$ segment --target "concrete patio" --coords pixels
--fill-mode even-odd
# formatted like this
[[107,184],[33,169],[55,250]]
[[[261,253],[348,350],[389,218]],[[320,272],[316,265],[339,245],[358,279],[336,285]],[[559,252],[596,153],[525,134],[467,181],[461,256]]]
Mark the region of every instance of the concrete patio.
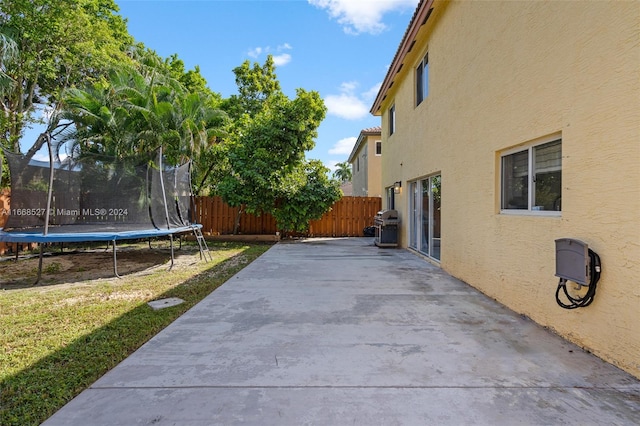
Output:
[[48,426],[61,425],[375,425],[640,425],[640,381],[511,311],[408,251],[374,247],[371,237],[280,242],[139,349],[44,423]]

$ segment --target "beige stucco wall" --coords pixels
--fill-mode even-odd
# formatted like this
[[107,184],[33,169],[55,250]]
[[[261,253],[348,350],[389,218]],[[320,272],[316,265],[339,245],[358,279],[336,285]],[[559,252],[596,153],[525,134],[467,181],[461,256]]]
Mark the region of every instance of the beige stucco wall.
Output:
[[[382,104],[383,148],[382,187],[401,179],[404,191],[396,197],[396,207],[403,221],[399,244],[407,247],[407,182],[436,172],[442,174],[442,268],[518,312],[523,314],[640,378],[640,164],[640,2],[544,2],[471,2],[466,2],[436,3],[433,13]],[[499,160],[501,151],[554,134],[562,136],[562,214],[556,217],[500,214]],[[556,286],[554,240],[565,236],[586,241],[602,258],[603,271],[593,305],[575,310],[561,309],[554,300]],[[414,66],[429,49],[429,95],[425,102],[415,108],[414,87]],[[388,107],[396,103],[396,132],[388,138]]]
[[381,156],[376,155],[376,141],[381,141],[381,136],[367,136],[368,166],[367,186],[368,190],[368,196],[373,197],[381,197],[382,193],[381,176]]
[[353,195],[356,196],[367,196],[368,189],[367,186],[368,175],[367,158],[363,154],[367,152],[367,144],[364,140],[360,145],[355,158],[352,164],[352,173]]
[[381,176],[381,156],[376,156],[376,142],[381,140],[380,135],[366,135],[362,141],[355,156],[360,159],[360,167],[358,171],[357,166],[357,160],[354,160],[352,167],[353,196],[359,196],[380,197],[382,193]]

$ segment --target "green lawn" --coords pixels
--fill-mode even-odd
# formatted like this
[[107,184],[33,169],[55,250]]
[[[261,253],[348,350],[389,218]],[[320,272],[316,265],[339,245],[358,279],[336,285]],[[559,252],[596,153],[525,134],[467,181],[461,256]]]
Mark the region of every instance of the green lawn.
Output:
[[[184,247],[177,256],[181,260],[169,273],[164,266],[128,275],[122,279],[106,278],[91,281],[0,290],[0,422],[1,426],[39,424],[187,310],[268,249],[270,244],[224,243],[209,244],[214,262],[200,261],[198,252],[191,246]],[[148,306],[146,302],[167,297],[178,297],[186,301],[181,305],[155,311]],[[0,263],[0,275],[3,267]]]

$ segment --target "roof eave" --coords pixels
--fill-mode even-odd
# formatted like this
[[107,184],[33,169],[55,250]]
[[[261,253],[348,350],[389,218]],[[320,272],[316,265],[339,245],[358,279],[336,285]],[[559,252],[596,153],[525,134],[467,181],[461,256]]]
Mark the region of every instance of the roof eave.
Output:
[[353,163],[362,143],[366,136],[362,133],[360,133],[360,134],[349,157],[347,161],[349,163]]
[[415,12],[405,33],[392,62],[389,68],[374,102],[369,112],[374,115],[379,115],[381,105],[387,95],[387,93],[393,84],[395,76],[400,71],[403,66],[405,57],[412,49],[417,34],[420,29],[426,22],[431,12],[434,0],[420,0]]
[[365,129],[361,131],[355,144],[348,158],[347,162],[351,164],[353,159],[354,161],[356,155],[359,150],[362,143],[367,137],[372,136],[381,136],[381,127],[377,126],[377,127]]

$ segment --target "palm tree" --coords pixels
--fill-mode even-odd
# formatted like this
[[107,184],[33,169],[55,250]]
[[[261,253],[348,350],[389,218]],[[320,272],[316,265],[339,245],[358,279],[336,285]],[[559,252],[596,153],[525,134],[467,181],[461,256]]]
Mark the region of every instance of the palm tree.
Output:
[[336,169],[333,173],[333,177],[338,180],[342,183],[346,182],[351,181],[352,175],[352,169],[350,163],[346,162],[341,162],[336,164]]
[[14,61],[18,55],[18,50],[17,43],[8,35],[0,32],[0,94],[4,94],[12,88],[14,83],[13,79],[5,73],[7,63]]
[[101,154],[118,157],[137,156],[144,157],[154,151],[166,141],[173,139],[179,139],[175,131],[171,133],[171,121],[173,120],[175,91],[171,88],[157,83],[154,77],[145,77],[134,68],[123,68],[109,72],[107,83],[97,83],[85,89],[72,88],[65,91],[63,98],[63,110],[62,117],[75,123],[77,128],[67,136],[67,140],[72,141],[78,152]]
[[186,93],[175,98],[173,104],[174,108],[171,125],[171,130],[176,132],[178,139],[167,147],[174,151],[175,160],[195,159],[199,158],[203,152],[207,150],[225,136],[224,127],[228,117],[223,111],[213,108],[209,104],[207,94],[203,93]]
[[137,138],[131,127],[132,118],[129,109],[124,106],[123,97],[115,86],[111,85],[114,75],[109,84],[96,84],[85,89],[72,88],[65,91],[62,102],[63,108],[62,117],[75,123],[75,130],[67,134],[62,143],[69,141],[73,144],[72,151],[83,153],[103,154],[117,157],[125,154]]
[[166,157],[175,164],[188,159],[195,159],[222,136],[226,115],[222,112],[211,107],[205,93],[189,93],[175,80],[147,70],[144,75],[134,69],[120,69],[110,73],[108,83],[98,84],[86,89],[70,89],[65,92],[63,117],[76,123],[76,131],[68,136],[78,147],[80,151],[91,152],[119,157],[134,156],[145,158],[162,146]]
[[[2,97],[14,87],[14,82],[12,78],[5,73],[7,63],[15,60],[18,55],[18,47],[14,40],[6,34],[1,32],[0,28],[0,94]],[[3,161],[3,155],[0,151],[0,189],[2,186],[3,182],[9,181],[7,171],[3,171],[2,163]],[[5,118],[0,116],[0,123]],[[4,145],[4,139],[0,143]]]

